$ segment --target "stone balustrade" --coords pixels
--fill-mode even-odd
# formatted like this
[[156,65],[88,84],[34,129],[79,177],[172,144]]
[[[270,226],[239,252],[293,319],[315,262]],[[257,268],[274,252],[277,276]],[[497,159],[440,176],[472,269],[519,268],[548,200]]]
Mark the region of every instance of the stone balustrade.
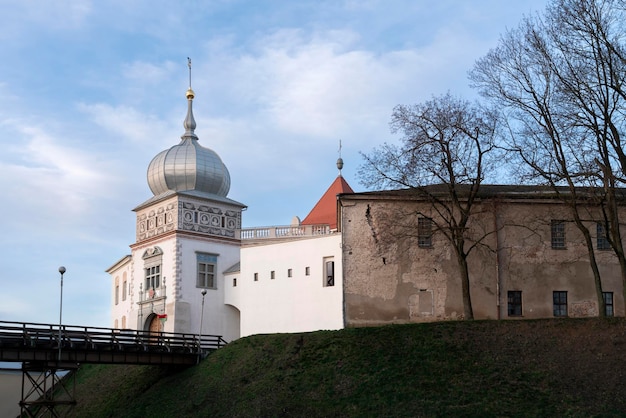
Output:
[[336,231],[330,231],[330,226],[327,224],[319,224],[317,225],[281,226],[273,226],[249,228],[243,228],[237,231],[238,238],[242,240],[272,239],[309,237],[323,235],[327,235]]

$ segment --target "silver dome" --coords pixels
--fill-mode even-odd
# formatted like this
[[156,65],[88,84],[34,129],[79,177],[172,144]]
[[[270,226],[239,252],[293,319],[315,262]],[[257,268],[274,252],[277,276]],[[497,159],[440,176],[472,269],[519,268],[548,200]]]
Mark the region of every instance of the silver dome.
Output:
[[203,147],[198,143],[198,139],[194,132],[196,126],[192,111],[192,101],[195,95],[190,88],[187,92],[188,110],[184,123],[186,131],[179,144],[161,152],[150,162],[147,173],[148,184],[152,192],[156,196],[169,191],[196,191],[219,196],[226,197],[230,188],[230,176],[226,167],[218,155],[213,150]]

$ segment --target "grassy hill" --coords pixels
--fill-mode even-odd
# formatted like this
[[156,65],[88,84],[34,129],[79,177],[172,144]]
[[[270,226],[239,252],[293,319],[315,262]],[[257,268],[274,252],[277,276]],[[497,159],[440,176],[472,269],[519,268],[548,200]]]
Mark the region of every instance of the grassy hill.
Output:
[[241,339],[214,353],[197,366],[182,370],[143,366],[83,366],[77,374],[76,394],[78,401],[73,417],[253,417],[446,416],[490,417],[513,416],[626,416],[626,319],[612,319],[452,322],[349,329],[298,334],[259,335]]

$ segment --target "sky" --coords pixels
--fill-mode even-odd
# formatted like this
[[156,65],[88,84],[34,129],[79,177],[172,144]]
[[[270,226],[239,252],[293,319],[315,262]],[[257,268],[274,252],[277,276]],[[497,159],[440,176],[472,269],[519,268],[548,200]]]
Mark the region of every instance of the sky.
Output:
[[336,177],[340,143],[344,177],[356,192],[365,191],[357,174],[363,156],[381,144],[400,140],[388,130],[393,106],[416,104],[446,93],[471,100],[478,96],[469,86],[467,74],[475,62],[493,48],[507,28],[515,28],[523,17],[544,10],[548,0],[205,0],[54,0],[0,0],[0,222],[0,321],[58,323],[61,312],[61,282],[58,267],[65,266],[62,295],[62,323],[72,325],[111,327],[110,310],[112,287],[106,269],[128,253],[135,240],[135,213],[131,210],[152,196],[146,181],[147,166],[156,154],[180,142],[187,105],[185,95],[189,82],[187,57],[191,57],[195,116],[200,144],[218,153],[231,174],[230,198],[248,205],[243,215],[243,227],[289,225],[293,216],[305,217]]

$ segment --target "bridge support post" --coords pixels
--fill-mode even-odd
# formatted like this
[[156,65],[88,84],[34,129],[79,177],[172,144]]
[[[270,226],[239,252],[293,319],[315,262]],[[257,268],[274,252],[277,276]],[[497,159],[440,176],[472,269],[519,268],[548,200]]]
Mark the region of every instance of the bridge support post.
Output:
[[38,362],[30,363],[24,362],[22,366],[22,395],[20,403],[21,417],[62,417],[68,415],[76,404],[75,393],[75,373],[78,368],[78,364],[70,363],[66,364],[42,363]]

